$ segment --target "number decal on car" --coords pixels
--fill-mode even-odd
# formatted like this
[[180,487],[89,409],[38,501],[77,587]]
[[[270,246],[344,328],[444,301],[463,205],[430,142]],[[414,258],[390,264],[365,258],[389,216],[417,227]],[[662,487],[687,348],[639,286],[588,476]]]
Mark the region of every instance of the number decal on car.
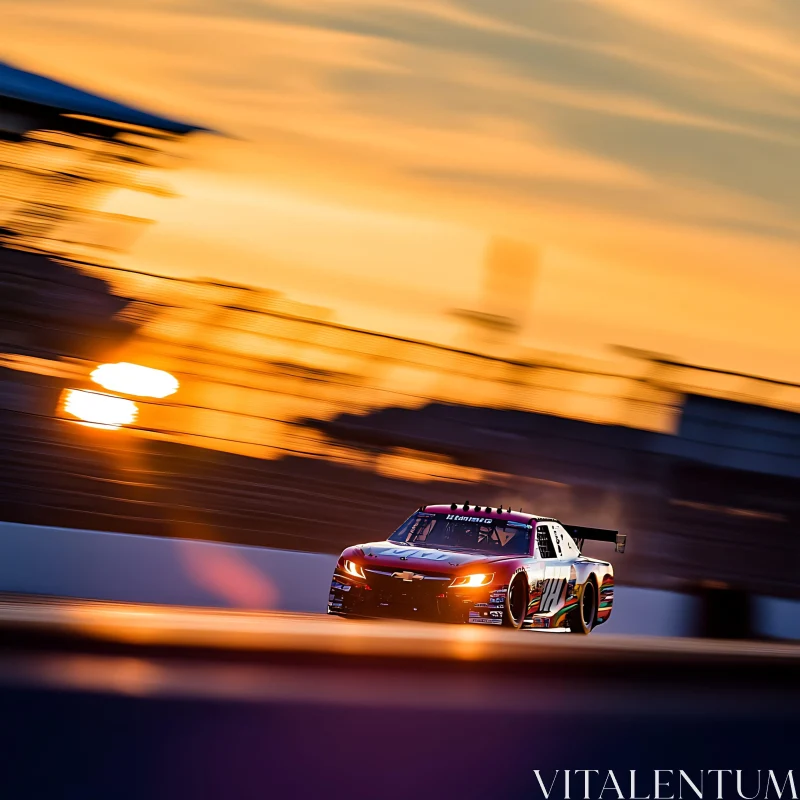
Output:
[[539,613],[547,613],[551,611],[560,599],[564,588],[565,583],[565,579],[548,579],[543,582],[541,599],[539,607]]

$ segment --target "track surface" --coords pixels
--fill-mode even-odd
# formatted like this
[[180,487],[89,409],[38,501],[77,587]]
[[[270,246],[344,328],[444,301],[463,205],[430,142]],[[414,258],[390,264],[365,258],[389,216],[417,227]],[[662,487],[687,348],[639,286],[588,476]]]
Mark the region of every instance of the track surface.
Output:
[[305,652],[370,657],[440,659],[493,662],[548,661],[572,660],[590,654],[594,660],[681,661],[762,664],[769,662],[800,666],[800,644],[772,642],[743,642],[655,637],[577,637],[560,632],[512,631],[492,626],[446,625],[399,621],[347,620],[324,615],[167,606],[24,596],[0,597],[0,626],[7,634],[33,632],[43,636],[89,640],[126,645],[250,652]]
[[591,637],[411,623],[357,622],[310,615],[253,613],[16,597],[0,602],[0,764],[3,768],[3,798],[264,798],[271,797],[446,798],[543,797],[532,770],[595,769],[795,769],[800,738],[800,648],[796,645]]

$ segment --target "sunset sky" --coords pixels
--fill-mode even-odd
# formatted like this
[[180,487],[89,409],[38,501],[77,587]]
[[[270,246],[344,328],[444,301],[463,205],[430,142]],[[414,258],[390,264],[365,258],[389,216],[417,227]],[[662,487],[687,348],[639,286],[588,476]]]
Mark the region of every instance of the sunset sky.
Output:
[[794,0],[142,0],[0,0],[0,60],[219,130],[225,137],[201,136],[184,148],[186,164],[168,177],[179,199],[116,200],[121,209],[156,219],[123,262],[140,269],[258,284],[331,308],[341,322],[457,344],[457,326],[445,315],[450,309],[480,306],[482,257],[494,236],[528,241],[542,258],[522,342],[532,347],[600,354],[609,342],[656,350],[709,365],[800,381],[800,32],[800,4]]

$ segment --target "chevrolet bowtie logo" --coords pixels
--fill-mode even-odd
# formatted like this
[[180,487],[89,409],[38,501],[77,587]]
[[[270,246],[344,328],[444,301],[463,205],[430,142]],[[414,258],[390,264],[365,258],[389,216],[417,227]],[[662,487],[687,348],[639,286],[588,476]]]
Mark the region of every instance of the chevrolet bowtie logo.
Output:
[[421,580],[425,579],[423,575],[418,574],[408,571],[401,572],[397,572],[393,573],[392,577],[408,582]]

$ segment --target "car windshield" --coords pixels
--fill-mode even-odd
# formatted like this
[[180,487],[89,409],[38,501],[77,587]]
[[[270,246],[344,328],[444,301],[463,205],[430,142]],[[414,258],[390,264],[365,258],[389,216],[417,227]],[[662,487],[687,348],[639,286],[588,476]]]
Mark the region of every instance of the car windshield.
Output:
[[389,537],[390,541],[411,543],[421,545],[452,547],[493,552],[512,555],[527,555],[530,551],[531,524],[467,516],[456,514],[433,514],[421,512],[411,517],[396,531]]

